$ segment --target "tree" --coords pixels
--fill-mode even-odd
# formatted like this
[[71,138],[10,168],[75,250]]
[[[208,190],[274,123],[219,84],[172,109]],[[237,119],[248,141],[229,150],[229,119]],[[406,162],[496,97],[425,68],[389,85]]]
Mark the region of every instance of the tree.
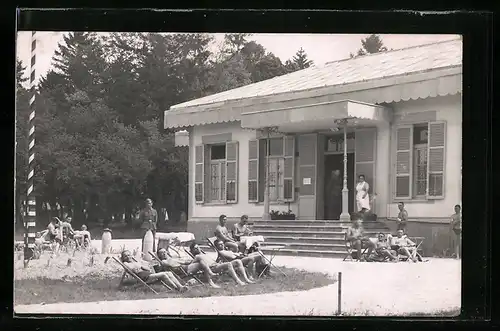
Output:
[[291,63],[293,64],[293,68],[297,70],[301,70],[309,67],[313,65],[313,61],[308,59],[308,57],[304,49],[301,47],[296,53],[292,59]]
[[387,49],[383,44],[383,42],[379,35],[373,34],[361,40],[362,47],[357,51],[357,56],[350,52],[350,57],[352,58],[358,56],[363,56],[363,55],[376,53],[383,52],[387,51]]
[[[26,193],[27,169],[28,165],[27,152],[27,134],[29,110],[29,92],[24,88],[23,83],[29,80],[25,76],[26,67],[23,66],[21,61],[17,59],[16,68],[16,115],[15,124],[16,136],[15,149],[16,153],[15,158],[15,205],[16,211],[19,211],[22,205],[22,201]],[[16,222],[20,223],[20,213],[16,212]]]

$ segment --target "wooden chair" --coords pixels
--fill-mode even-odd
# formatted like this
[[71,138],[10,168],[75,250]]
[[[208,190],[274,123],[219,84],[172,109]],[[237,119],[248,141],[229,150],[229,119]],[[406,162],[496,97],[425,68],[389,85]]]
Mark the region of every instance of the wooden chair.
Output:
[[[122,288],[126,279],[127,275],[132,277],[133,278],[138,281],[138,283],[146,287],[150,290],[156,294],[159,294],[155,290],[139,277],[135,272],[122,262],[121,262],[119,258],[115,257],[112,257],[114,261],[121,265],[124,270],[118,286],[118,288]],[[172,290],[172,288],[162,281],[160,281],[161,284],[169,290]]]
[[344,242],[346,251],[346,255],[344,256],[343,261],[347,261],[345,260],[349,259],[352,261],[360,261],[361,257],[366,253],[367,249],[368,248],[366,248],[360,252],[359,252],[353,247],[351,243],[347,238],[347,232],[345,232],[344,237]]
[[148,252],[154,260],[156,260],[160,265],[163,270],[169,271],[178,279],[181,284],[186,285],[186,283],[185,279],[192,279],[202,285],[206,285],[197,277],[197,274],[201,274],[201,271],[196,274],[188,274],[184,269],[179,267],[179,268],[170,267],[163,265],[161,260],[160,259],[156,254],[152,252]]

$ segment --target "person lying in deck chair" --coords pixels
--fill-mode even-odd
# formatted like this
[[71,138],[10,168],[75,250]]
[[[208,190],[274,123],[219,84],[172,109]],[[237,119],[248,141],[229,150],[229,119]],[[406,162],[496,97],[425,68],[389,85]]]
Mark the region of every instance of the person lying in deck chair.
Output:
[[217,239],[214,243],[220,257],[226,262],[232,262],[238,260],[240,260],[244,267],[246,267],[247,273],[250,280],[258,276],[258,273],[256,276],[256,270],[257,266],[261,267],[267,265],[265,258],[258,252],[254,252],[246,255],[239,253],[235,253],[224,248],[224,244],[221,240]]
[[242,247],[245,244],[241,244],[237,243],[234,238],[232,238],[226,226],[227,219],[226,215],[220,215],[219,218],[219,224],[216,228],[214,233],[216,237],[224,242],[225,246],[234,252],[238,252],[240,248],[240,244]]
[[380,232],[375,243],[375,252],[378,257],[380,261],[385,261],[383,260],[389,259],[390,261],[397,262],[396,252],[391,250],[390,248],[390,244],[385,234],[381,232]]
[[207,255],[202,253],[199,247],[195,242],[190,245],[190,252],[195,258],[198,256],[202,259],[209,265],[211,270],[216,273],[226,272],[235,280],[237,284],[242,285],[246,285],[238,276],[235,270],[235,266],[240,273],[244,280],[248,283],[255,283],[248,278],[248,277],[241,261],[237,260],[232,262],[228,262],[218,263],[210,259]]
[[174,271],[182,268],[184,274],[178,274],[178,276],[190,275],[194,275],[202,270],[206,278],[209,285],[214,288],[221,288],[213,282],[212,277],[216,276],[217,274],[211,271],[210,267],[200,255],[197,256],[193,259],[176,258],[170,257],[166,249],[162,248],[157,252],[157,256],[161,263],[162,269],[165,271],[170,270]]
[[[354,247],[360,255],[363,249],[366,248],[368,249],[366,256],[370,256],[372,252],[375,247],[375,245],[368,237],[364,235],[364,230],[361,225],[361,216],[357,215],[353,220],[352,226],[347,229],[346,240],[350,241],[351,247]],[[365,258],[361,255],[359,260],[363,260]]]
[[185,286],[181,285],[175,276],[170,272],[161,272],[157,273],[152,270],[150,266],[140,262],[134,260],[132,255],[130,251],[124,250],[121,254],[120,261],[129,268],[142,280],[147,284],[153,283],[157,281],[161,281],[165,283],[178,291],[183,292],[189,289]]
[[392,248],[396,249],[399,254],[406,256],[414,262],[417,262],[418,260],[416,256],[417,252],[416,248],[416,244],[411,241],[404,233],[402,229],[396,231],[396,237],[392,237],[391,243],[390,244]]

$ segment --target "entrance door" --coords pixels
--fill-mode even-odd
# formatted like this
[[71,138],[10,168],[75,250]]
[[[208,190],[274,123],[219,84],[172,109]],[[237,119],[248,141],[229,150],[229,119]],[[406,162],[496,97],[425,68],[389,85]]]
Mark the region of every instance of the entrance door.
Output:
[[[344,165],[343,164],[343,154],[334,154],[330,155],[325,155],[325,171],[324,214],[326,220],[338,220],[342,211],[342,202],[343,174]],[[354,157],[354,153],[348,153],[347,156],[348,185],[349,193],[348,203],[349,207],[348,212],[353,213],[354,201],[354,175],[355,168]],[[338,170],[338,177],[335,173],[335,170]]]

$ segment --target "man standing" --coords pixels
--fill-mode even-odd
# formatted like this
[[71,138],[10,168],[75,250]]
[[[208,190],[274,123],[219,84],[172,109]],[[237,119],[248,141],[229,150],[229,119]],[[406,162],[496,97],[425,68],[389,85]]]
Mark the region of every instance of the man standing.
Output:
[[139,215],[139,219],[141,223],[142,235],[142,244],[144,248],[144,237],[146,233],[150,230],[153,235],[153,251],[156,251],[155,239],[158,219],[158,215],[156,210],[152,207],[153,203],[151,199],[149,198],[145,200],[147,206],[141,211]]
[[406,234],[406,229],[408,218],[408,214],[406,210],[405,209],[404,202],[399,202],[398,205],[399,211],[397,221],[397,230],[403,230]]

